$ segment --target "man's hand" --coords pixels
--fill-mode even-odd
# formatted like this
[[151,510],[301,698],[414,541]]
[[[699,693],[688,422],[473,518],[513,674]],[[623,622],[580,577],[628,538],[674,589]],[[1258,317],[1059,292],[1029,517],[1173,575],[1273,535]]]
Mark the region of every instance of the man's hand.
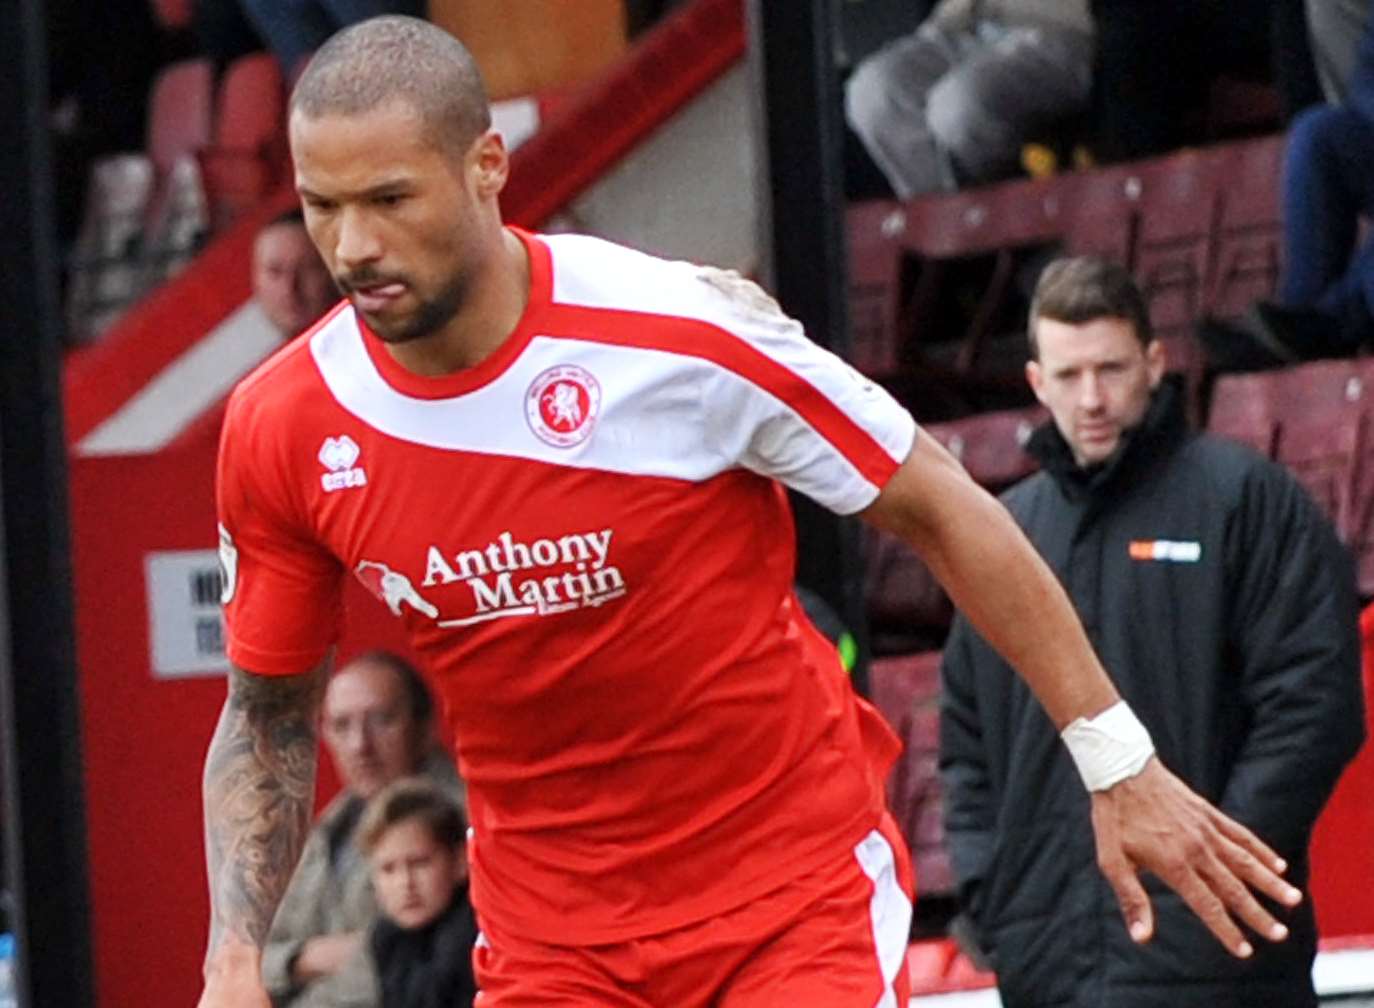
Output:
[[196,1008],[271,1008],[271,1002],[260,978],[244,976],[235,976],[208,980]]
[[360,948],[362,936],[359,931],[315,936],[308,939],[303,943],[292,967],[293,979],[303,984],[312,982],[321,977],[338,973]]
[[207,965],[205,973],[206,982],[196,1008],[271,1008],[271,1002],[262,982],[260,954],[256,948],[231,939],[227,941],[221,949]]
[[1252,888],[1290,907],[1301,901],[1301,892],[1279,877],[1288,865],[1250,831],[1218,811],[1153,758],[1142,772],[1092,796],[1092,816],[1099,866],[1113,888],[1132,939],[1143,944],[1154,935],[1153,910],[1137,873],[1151,871],[1178,894],[1209,929],[1236,957],[1247,958],[1254,952],[1233,916],[1272,942],[1286,939],[1289,930],[1264,909],[1251,892]]

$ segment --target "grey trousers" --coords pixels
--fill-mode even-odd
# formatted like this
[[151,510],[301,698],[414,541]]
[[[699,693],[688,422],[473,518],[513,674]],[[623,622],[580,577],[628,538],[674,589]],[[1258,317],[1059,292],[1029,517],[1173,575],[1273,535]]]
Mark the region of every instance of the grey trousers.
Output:
[[846,85],[846,118],[896,192],[902,198],[1000,179],[1015,173],[1023,144],[1045,129],[1085,109],[1089,97],[1093,51],[1089,36],[1050,28],[1013,27],[983,19],[968,25],[928,20],[914,33],[898,38],[861,62]]
[[1313,57],[1325,98],[1329,103],[1340,103],[1345,99],[1356,59],[1360,39],[1371,11],[1371,0],[1306,0],[1306,9]]

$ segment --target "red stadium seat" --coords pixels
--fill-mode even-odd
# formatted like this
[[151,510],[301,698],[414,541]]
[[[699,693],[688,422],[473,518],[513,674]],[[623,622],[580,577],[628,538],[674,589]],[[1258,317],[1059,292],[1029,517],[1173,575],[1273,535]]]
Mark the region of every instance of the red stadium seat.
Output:
[[865,606],[869,618],[871,646],[875,654],[897,654],[938,647],[944,642],[953,613],[952,604],[929,570],[912,549],[897,537],[866,526],[863,531],[865,564]]
[[160,178],[166,178],[178,158],[195,155],[210,142],[212,125],[212,68],[208,59],[198,58],[178,62],[162,70],[154,81],[150,97],[148,126],[147,151]]
[[1132,216],[1135,206],[1129,195],[1134,189],[1128,184],[1131,177],[1129,170],[1124,168],[1109,168],[1061,176],[1058,184],[1063,190],[1059,198],[1065,206],[1065,231],[1063,242],[1065,253],[1076,255],[1091,254],[1103,256],[1124,264],[1129,261],[1133,231]]
[[[941,645],[954,612],[948,597],[917,554],[901,540],[876,530],[865,530],[865,598],[875,653],[895,653]],[[981,485],[997,492],[1035,471],[1036,463],[1022,448],[1033,429],[1048,419],[1047,411],[1038,406],[1024,409],[983,413],[950,422],[925,425],[924,431],[945,446]]]
[[846,223],[849,261],[848,290],[851,335],[849,361],[867,375],[884,376],[895,374],[899,366],[898,318],[901,306],[901,278],[903,251],[900,238],[906,224],[906,212],[899,203],[887,201],[877,201],[857,205],[848,212]]
[[226,71],[217,95],[216,124],[213,142],[199,153],[214,227],[220,230],[243,212],[259,204],[287,175],[287,150],[285,130],[285,86],[276,59],[265,53],[254,53],[236,59]]
[[1129,263],[1148,304],[1155,331],[1167,331],[1192,327],[1202,314],[1204,292],[1211,259],[1213,222],[1219,181],[1216,172],[1218,159],[1213,152],[1190,150],[1138,165],[1126,178],[1127,197],[1135,204],[1135,240]]
[[1223,376],[1216,384],[1207,429],[1243,442],[1290,467],[1331,518],[1340,537],[1350,546],[1357,560],[1360,591],[1367,596],[1374,592],[1374,427],[1374,360],[1323,361],[1275,372]]
[[960,461],[973,479],[986,488],[996,491],[1007,487],[1035,471],[1038,465],[1023,449],[1033,429],[1049,420],[1049,412],[1039,405],[1022,409],[982,413],[949,422],[927,424],[924,429],[934,437]]
[[908,656],[877,659],[870,665],[870,690],[873,701],[904,742],[904,751],[889,781],[889,803],[892,813],[910,848],[920,891],[922,897],[948,895],[954,891],[953,875],[945,847],[940,783],[938,775],[938,751],[939,651]]
[[1220,187],[1215,241],[1215,263],[1205,299],[1209,315],[1222,318],[1239,317],[1253,301],[1270,297],[1278,285],[1282,242],[1280,192],[1284,144],[1283,136],[1273,136],[1229,149],[1221,173],[1226,183]]
[[152,6],[160,24],[169,29],[179,29],[189,27],[191,22],[192,6],[191,0],[153,0]]

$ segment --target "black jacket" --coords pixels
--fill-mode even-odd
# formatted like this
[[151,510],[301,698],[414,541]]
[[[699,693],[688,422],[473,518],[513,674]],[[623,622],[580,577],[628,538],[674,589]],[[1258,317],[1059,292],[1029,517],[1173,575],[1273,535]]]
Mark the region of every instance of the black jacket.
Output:
[[468,896],[468,887],[465,882],[456,888],[451,902],[442,915],[425,927],[415,930],[403,929],[384,917],[379,917],[370,934],[370,945],[376,964],[381,995],[379,1008],[470,1008],[477,993],[472,964],[472,953],[479,929]]
[[[1308,843],[1314,820],[1364,735],[1353,565],[1324,516],[1288,471],[1237,444],[1187,431],[1177,386],[1168,380],[1156,393],[1143,422],[1108,463],[1091,471],[1079,469],[1053,423],[1035,433],[1030,445],[1045,469],[1008,491],[1003,500],[1066,588],[1114,684],[1151,732],[1161,761],[1189,784],[1279,850],[1290,863],[1289,878],[1304,886]],[[1008,1008],[1027,1006],[1300,1008],[1316,1004],[1309,979],[1316,934],[1310,904],[1282,914],[1293,935],[1278,947],[1258,938],[1251,961],[1233,959],[1175,896],[1152,878],[1145,880],[1156,912],[1156,938],[1144,948],[1131,944],[1109,887],[1096,868],[1087,794],[1049,719],[1008,665],[960,618],[944,651],[940,768],[946,793],[948,842],[962,897],[995,964]]]

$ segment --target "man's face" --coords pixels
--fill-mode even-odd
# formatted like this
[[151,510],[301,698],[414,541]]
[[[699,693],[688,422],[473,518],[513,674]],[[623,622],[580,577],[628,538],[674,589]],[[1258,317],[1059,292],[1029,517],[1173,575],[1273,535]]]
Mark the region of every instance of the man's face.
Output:
[[468,876],[465,847],[450,848],[440,843],[422,821],[412,818],[398,822],[383,833],[370,855],[373,886],[381,911],[400,927],[411,930],[423,927],[439,917],[451,901],[455,887]]
[[399,675],[391,668],[362,661],[346,667],[331,679],[325,695],[322,734],[345,788],[365,801],[395,779],[415,773],[419,766],[423,746],[422,731],[415,722]]
[[253,248],[252,281],[254,297],[272,323],[286,339],[294,337],[314,322],[337,300],[339,295],[303,224],[283,222],[266,227],[257,237]]
[[499,135],[488,131],[464,151],[449,150],[411,105],[398,100],[355,116],[329,115],[312,118],[297,110],[290,119],[290,137],[298,187],[309,233],[338,284],[373,331],[385,341],[399,343],[430,336],[442,329],[464,303],[473,277],[481,267],[492,232],[500,235],[495,196],[504,182],[507,160]]
[[1140,423],[1148,407],[1151,394],[1163,376],[1165,364],[1163,347],[1156,341],[1143,348],[1128,319],[1107,317],[1075,325],[1041,317],[1035,321],[1039,358],[1027,363],[1027,378],[1038,400],[1047,407],[1080,466],[1091,466],[1107,460],[1118,447],[1123,433]]

